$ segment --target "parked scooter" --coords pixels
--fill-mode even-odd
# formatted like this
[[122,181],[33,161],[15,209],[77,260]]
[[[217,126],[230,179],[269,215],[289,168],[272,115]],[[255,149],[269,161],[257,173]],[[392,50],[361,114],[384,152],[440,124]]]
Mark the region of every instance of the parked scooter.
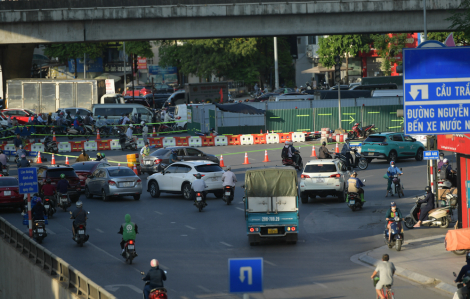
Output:
[[126,263],[129,262],[129,264],[132,264],[133,259],[137,256],[135,248],[135,241],[133,240],[128,240],[124,245],[124,251],[122,254],[122,256],[126,259]]
[[[149,298],[156,299],[168,299],[167,292],[168,291],[164,288],[156,288],[150,290]],[[140,273],[142,274],[140,275],[145,276],[145,273],[143,272]],[[150,282],[146,281],[145,285],[150,284],[148,283]],[[167,275],[167,271],[164,271],[165,275]],[[145,294],[144,295],[145,297]]]
[[[88,241],[89,237],[90,236],[86,234],[86,225],[82,224],[80,224],[75,227],[75,237],[73,238],[75,242],[80,246],[78,247],[82,247],[84,243]],[[70,210],[70,214],[72,215],[72,213]],[[89,212],[86,213],[89,214]]]
[[291,166],[298,170],[303,170],[303,163],[302,158],[300,155],[299,151],[296,150],[293,154],[293,155],[298,156],[298,164],[295,164],[293,159],[291,158],[286,158],[282,159],[282,164],[285,166]]
[[385,242],[388,246],[390,248],[396,247],[396,251],[400,251],[404,240],[404,234],[402,231],[402,227],[401,220],[399,217],[395,217],[393,221],[390,225],[391,229],[390,230],[390,238],[389,235],[389,231],[386,225],[384,235]]
[[[359,209],[362,209],[363,203],[361,200],[360,195],[359,193],[353,192],[348,192],[347,194],[346,201],[348,206],[353,212]],[[363,182],[365,183],[366,181],[364,178]]]
[[233,200],[234,196],[234,191],[232,187],[233,186],[226,186],[224,187],[224,191],[223,200],[228,204],[226,205],[230,205]]
[[349,139],[362,138],[360,137],[365,138],[374,133],[375,131],[375,124],[372,124],[368,126],[364,127],[360,127],[360,124],[362,123],[355,123],[351,131],[349,132],[348,133],[348,137]]
[[130,139],[123,133],[118,131],[119,135],[119,142],[123,151],[128,148],[131,150],[137,150],[137,143],[133,140],[135,139]]
[[81,132],[77,130],[72,126],[67,128],[66,134],[69,139],[73,139],[74,136],[78,137],[85,136],[85,138],[88,138],[90,134],[87,134],[87,132],[85,129],[84,133]]
[[[421,223],[422,226],[438,226],[442,228],[447,228],[452,220],[453,215],[453,211],[456,207],[458,202],[456,194],[446,194],[446,201],[440,201],[441,207],[434,209],[429,212],[426,220]],[[411,210],[409,215],[405,217],[405,225],[408,229],[412,229],[419,220],[421,204],[417,201],[426,197],[424,195],[419,197],[415,197],[416,202]]]
[[63,209],[64,213],[65,212],[67,208],[71,206],[71,202],[68,196],[68,194],[60,194],[60,197],[58,193],[57,196],[57,206]]
[[37,243],[41,244],[43,240],[47,235],[47,233],[45,228],[46,220],[35,220],[33,224],[33,237],[36,241]]
[[56,142],[54,140],[53,142],[53,137],[49,135],[50,136],[46,136],[44,140],[44,150],[45,152],[58,153],[58,147]]
[[54,203],[52,199],[48,197],[45,197],[44,203],[44,207],[46,211],[46,214],[48,218],[52,218],[54,213],[56,212],[56,209],[54,207]]
[[202,192],[196,192],[195,197],[196,200],[194,204],[195,204],[199,211],[199,212],[203,212],[202,211],[205,206],[203,199],[204,199],[205,194]]

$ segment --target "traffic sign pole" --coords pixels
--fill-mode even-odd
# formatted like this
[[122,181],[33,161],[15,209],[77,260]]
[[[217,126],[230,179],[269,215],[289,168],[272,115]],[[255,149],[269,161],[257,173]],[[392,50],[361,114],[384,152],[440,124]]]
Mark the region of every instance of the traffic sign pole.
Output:
[[33,236],[32,229],[32,220],[31,203],[31,198],[30,193],[27,194],[28,204],[28,210],[29,232],[29,236],[31,237]]

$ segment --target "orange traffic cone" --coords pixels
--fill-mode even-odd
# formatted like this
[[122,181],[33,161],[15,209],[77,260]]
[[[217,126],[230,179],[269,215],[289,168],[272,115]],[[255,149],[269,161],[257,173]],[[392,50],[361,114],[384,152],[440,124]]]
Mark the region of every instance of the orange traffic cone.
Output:
[[37,163],[39,163],[37,164],[42,163],[42,161],[41,157],[40,152],[38,152],[38,156],[36,164]]
[[51,165],[55,165],[56,164],[55,161],[55,156],[53,153],[52,156]]
[[312,152],[311,157],[317,157],[315,147],[316,146],[312,146]]
[[56,138],[55,131],[53,131],[53,141],[56,142],[57,141]]
[[220,164],[219,166],[221,167],[225,167],[224,160],[223,159],[223,155],[221,155]]
[[138,172],[135,164],[133,164],[133,171],[137,176],[138,174]]
[[69,163],[68,156],[66,156],[66,159],[65,164],[67,165],[71,165]]
[[242,164],[250,164],[249,161],[247,152],[246,151],[245,156],[244,163]]
[[339,146],[337,142],[336,144],[335,153],[339,153]]
[[156,135],[155,125],[154,127],[153,125],[153,135],[151,136],[155,137]]
[[97,137],[96,140],[100,140],[101,138],[100,139],[100,134],[99,129],[96,129],[97,133]]
[[265,150],[265,155],[263,163],[264,162],[270,162],[268,155],[267,150]]
[[118,163],[118,167],[122,166],[121,165],[121,163]]

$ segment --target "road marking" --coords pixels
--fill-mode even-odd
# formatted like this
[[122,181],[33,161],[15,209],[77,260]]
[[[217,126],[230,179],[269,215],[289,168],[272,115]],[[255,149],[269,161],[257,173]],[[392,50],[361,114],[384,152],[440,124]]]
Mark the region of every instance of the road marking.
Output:
[[272,266],[276,266],[277,265],[273,263],[266,260],[264,260],[265,263]]
[[229,247],[231,247],[233,246],[229,244],[224,242],[220,242],[220,243]]
[[208,289],[200,285],[197,286],[197,287],[206,292],[210,293],[212,292]]
[[319,286],[325,289],[329,288],[325,285],[320,283],[313,282],[314,284]]
[[[112,255],[106,251],[97,246],[90,242],[87,243],[92,246],[98,250],[114,259],[118,260],[118,261],[123,263],[125,264],[127,263],[123,260],[116,257]],[[140,270],[136,268],[131,266],[131,267],[139,273],[141,272]]]
[[56,235],[56,233],[49,229],[47,229],[46,232],[47,234]]
[[103,233],[105,232],[101,230],[96,228],[95,230],[101,233]]
[[237,207],[236,208],[242,211],[246,211],[244,209]]
[[177,222],[172,222],[170,223],[175,224]]
[[160,215],[162,215],[164,214],[158,211],[153,211],[156,213]]
[[110,291],[113,292],[117,291],[120,287],[126,287],[131,288],[129,289],[136,291],[134,292],[141,293],[142,291],[142,290],[133,285],[123,284],[118,284],[114,285],[107,285],[104,287],[105,289]]
[[179,298],[184,299],[189,299],[189,298],[185,296],[182,296]]
[[194,230],[197,229],[188,225],[185,226],[190,229]]

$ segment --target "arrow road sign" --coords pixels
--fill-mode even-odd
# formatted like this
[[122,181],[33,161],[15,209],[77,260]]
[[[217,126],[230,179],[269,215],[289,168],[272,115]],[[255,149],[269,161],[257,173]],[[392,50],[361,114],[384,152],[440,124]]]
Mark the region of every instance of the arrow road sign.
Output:
[[423,99],[427,99],[429,98],[428,91],[428,85],[424,84],[425,85],[413,85],[410,87],[410,91],[409,93],[412,97],[414,101],[417,97],[419,93],[420,90],[421,92],[421,98]]
[[245,259],[228,259],[229,273],[229,289],[231,293],[250,293],[263,292],[263,285],[262,281],[263,275],[263,258],[247,258]]

